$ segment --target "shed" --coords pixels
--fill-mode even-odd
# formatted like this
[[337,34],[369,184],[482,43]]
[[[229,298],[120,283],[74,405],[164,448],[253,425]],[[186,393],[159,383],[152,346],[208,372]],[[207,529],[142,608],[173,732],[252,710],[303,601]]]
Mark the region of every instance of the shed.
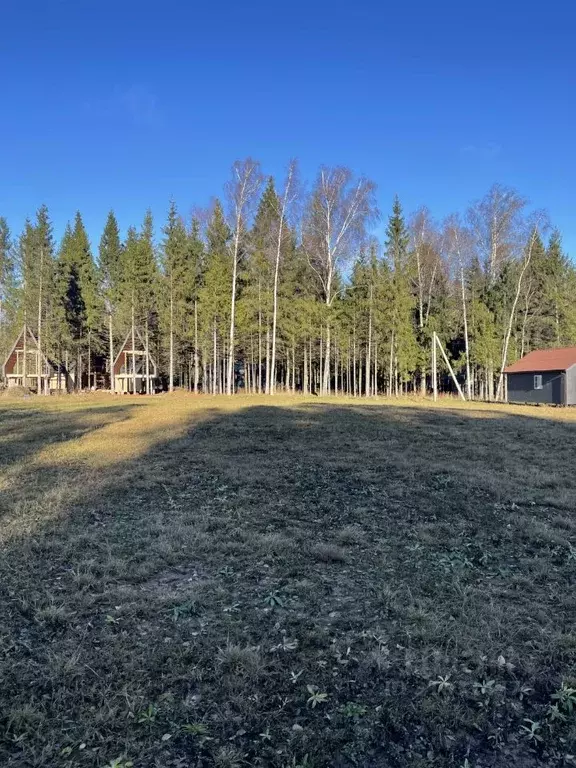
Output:
[[542,404],[569,405],[576,405],[576,347],[567,347],[534,351],[504,369],[507,379],[507,401],[512,402],[520,402]]
[[150,353],[146,351],[146,345],[140,332],[136,330],[134,334],[134,346],[132,342],[132,331],[129,332],[116,357],[113,365],[114,381],[114,391],[118,393],[131,393],[142,394],[155,392],[158,379],[158,370],[156,362]]

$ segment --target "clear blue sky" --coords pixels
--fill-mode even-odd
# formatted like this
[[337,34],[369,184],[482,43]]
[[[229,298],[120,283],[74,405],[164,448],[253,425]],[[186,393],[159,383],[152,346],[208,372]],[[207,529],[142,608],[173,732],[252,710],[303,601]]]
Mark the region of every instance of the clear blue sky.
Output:
[[463,207],[496,181],[516,187],[538,207],[546,207],[563,233],[566,249],[576,256],[576,98],[576,8],[574,2],[484,1],[388,3],[376,0],[349,3],[301,0],[281,4],[249,0],[199,2],[192,0],[3,0],[0,57],[0,211],[17,231],[43,201],[49,206],[58,236],[67,220],[80,208],[95,247],[108,210],[114,207],[123,230],[131,223],[139,224],[148,205],[161,225],[171,196],[184,213],[220,194],[233,160],[249,155],[261,160],[265,172],[279,175],[290,156],[299,157],[304,177],[312,178],[319,164],[346,164],[376,180],[381,209],[387,213],[396,192],[408,213],[424,202],[438,218]]

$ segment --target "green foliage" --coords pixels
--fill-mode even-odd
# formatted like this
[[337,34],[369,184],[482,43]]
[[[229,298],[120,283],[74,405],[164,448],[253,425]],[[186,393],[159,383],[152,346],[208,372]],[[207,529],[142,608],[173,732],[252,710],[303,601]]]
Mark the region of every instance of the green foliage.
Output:
[[133,312],[137,326],[151,321],[155,309],[158,290],[158,268],[154,243],[153,222],[151,213],[147,211],[140,232],[133,227],[129,227],[122,255],[121,266],[122,282],[120,291],[121,305],[125,318],[129,319]]
[[386,251],[392,271],[390,298],[391,302],[390,312],[391,316],[392,337],[391,346],[394,359],[393,365],[402,380],[407,381],[410,375],[418,366],[419,354],[414,322],[414,314],[415,304],[410,285],[408,273],[408,251],[409,235],[405,224],[401,204],[396,196],[387,229]]
[[118,224],[114,212],[110,210],[99,245],[99,255],[98,262],[102,287],[110,309],[114,308],[119,300],[123,281],[122,270],[122,247]]
[[15,329],[15,317],[17,305],[15,301],[14,292],[16,288],[15,257],[11,233],[6,219],[0,216],[0,356],[2,360],[9,350]]
[[76,213],[73,229],[67,224],[59,251],[57,268],[59,292],[63,311],[60,315],[60,323],[59,344],[66,343],[77,352],[92,349],[96,335],[102,325],[103,306],[97,272],[88,239],[80,213]]
[[226,222],[220,201],[216,199],[206,234],[206,252],[205,267],[202,284],[199,293],[204,328],[209,337],[215,326],[219,334],[225,334],[229,320],[230,306],[230,292],[232,280],[232,260],[230,252],[231,232]]
[[[253,217],[247,208],[240,224],[234,336],[235,382],[251,391],[263,391],[273,376],[276,389],[401,394],[410,391],[425,393],[430,386],[430,335],[436,331],[461,379],[470,368],[472,391],[478,396],[491,395],[503,365],[534,349],[576,344],[576,268],[563,251],[560,234],[554,230],[546,244],[539,233],[530,250],[527,245],[528,219],[524,214],[525,201],[512,190],[496,185],[468,211],[465,226],[455,215],[438,227],[423,207],[407,223],[399,199],[395,197],[382,245],[366,231],[373,218],[373,185],[364,178],[356,185],[348,168],[323,169],[303,208],[290,204],[290,215],[284,223],[280,249],[275,337],[273,333],[274,283],[281,206],[273,177],[268,179]],[[14,241],[6,221],[0,217],[0,354],[9,350],[19,326],[26,321],[34,333],[40,330],[43,349],[57,362],[76,356],[79,361],[107,351],[110,332],[118,342],[132,326],[147,337],[164,377],[172,360],[173,382],[213,393],[225,388],[225,361],[230,359],[231,301],[235,242],[218,198],[207,215],[185,220],[173,201],[158,243],[149,211],[139,229],[129,225],[124,243],[113,211],[107,215],[95,262],[80,212],[65,229],[56,254],[48,210],[43,205]],[[441,389],[449,379],[442,359],[439,364]],[[347,218],[355,201],[359,207],[357,219]],[[275,371],[271,371],[271,346],[275,346]],[[366,194],[360,203],[355,196],[361,186]],[[509,326],[510,340],[502,360]]]

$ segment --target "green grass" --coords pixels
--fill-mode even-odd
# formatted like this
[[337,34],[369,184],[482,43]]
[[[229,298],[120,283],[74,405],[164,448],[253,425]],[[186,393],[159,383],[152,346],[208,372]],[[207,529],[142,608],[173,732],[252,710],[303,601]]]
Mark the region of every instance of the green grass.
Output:
[[102,396],[0,400],[0,762],[1,766],[100,767],[269,766],[273,768],[457,766],[576,766],[576,591],[576,412],[556,409],[403,402],[167,396],[124,398]]

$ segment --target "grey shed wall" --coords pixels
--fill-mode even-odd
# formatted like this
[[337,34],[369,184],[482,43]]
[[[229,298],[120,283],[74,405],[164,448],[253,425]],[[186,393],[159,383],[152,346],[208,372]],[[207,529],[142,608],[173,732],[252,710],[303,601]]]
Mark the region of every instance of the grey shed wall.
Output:
[[566,405],[576,405],[576,365],[572,365],[565,373],[566,381]]
[[[564,379],[566,375],[564,371],[544,372],[535,371],[531,372],[511,373],[507,375],[508,402],[514,402],[564,405]],[[570,378],[573,389],[574,403],[576,403],[576,365],[567,372],[572,374]],[[534,377],[537,373],[542,376],[542,389],[534,389]]]

